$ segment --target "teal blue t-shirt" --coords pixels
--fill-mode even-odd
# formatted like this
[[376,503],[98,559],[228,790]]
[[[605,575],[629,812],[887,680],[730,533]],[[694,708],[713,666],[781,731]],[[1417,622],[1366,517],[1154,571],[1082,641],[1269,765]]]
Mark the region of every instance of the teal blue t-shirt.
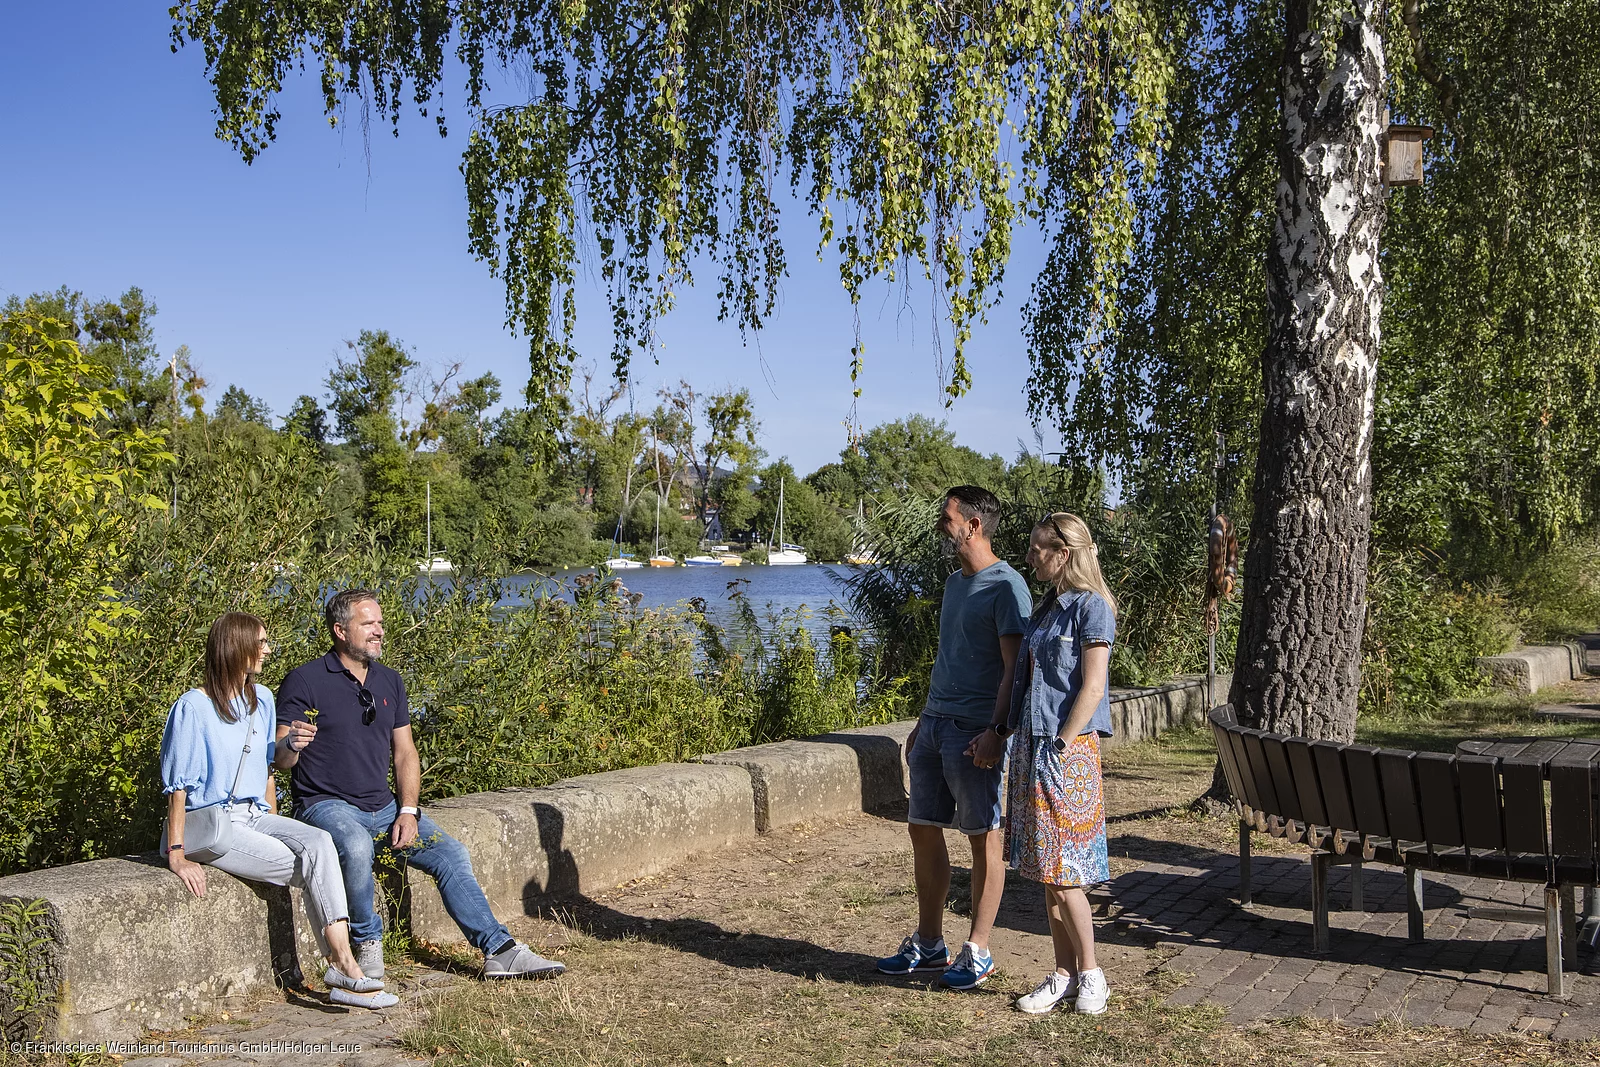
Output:
[[1022,634],[1032,610],[1031,596],[1022,577],[1002,560],[968,577],[959,569],[947,579],[941,607],[939,645],[924,711],[932,715],[949,718],[970,729],[980,729],[992,721],[998,689],[1004,672],[999,637]]

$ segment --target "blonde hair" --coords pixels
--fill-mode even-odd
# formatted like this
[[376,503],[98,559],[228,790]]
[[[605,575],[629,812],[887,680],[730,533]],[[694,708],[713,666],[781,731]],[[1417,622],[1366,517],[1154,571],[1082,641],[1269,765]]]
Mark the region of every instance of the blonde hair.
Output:
[[1117,603],[1102,574],[1098,559],[1097,548],[1087,526],[1081,518],[1071,513],[1057,512],[1046,516],[1035,525],[1035,532],[1042,532],[1050,547],[1070,550],[1067,560],[1053,582],[1056,594],[1077,590],[1086,590],[1096,593],[1106,602],[1115,617],[1117,610]]

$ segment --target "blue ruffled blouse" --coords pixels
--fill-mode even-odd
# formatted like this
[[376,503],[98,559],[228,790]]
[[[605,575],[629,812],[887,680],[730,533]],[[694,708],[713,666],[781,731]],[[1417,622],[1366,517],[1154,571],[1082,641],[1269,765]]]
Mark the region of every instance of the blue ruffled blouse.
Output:
[[[181,788],[186,791],[185,810],[196,810],[226,801],[238,775],[234,799],[249,800],[264,811],[270,764],[275,748],[275,703],[271,690],[256,684],[257,709],[251,716],[243,694],[235,697],[231,703],[238,722],[225,722],[204,690],[197,688],[185,692],[170,709],[160,749],[160,767],[165,794]],[[251,752],[242,752],[248,740]]]

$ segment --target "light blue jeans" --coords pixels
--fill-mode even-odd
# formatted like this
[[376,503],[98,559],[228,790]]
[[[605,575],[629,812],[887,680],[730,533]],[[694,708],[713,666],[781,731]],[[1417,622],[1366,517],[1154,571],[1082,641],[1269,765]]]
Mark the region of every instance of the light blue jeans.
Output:
[[302,901],[322,956],[332,957],[324,935],[324,928],[348,917],[345,886],[341,879],[335,846],[328,833],[299,821],[266,812],[247,800],[234,801],[229,813],[233,826],[232,849],[209,865],[247,881],[302,888]]
[[339,799],[328,799],[296,812],[301,820],[328,832],[338,853],[349,908],[351,941],[357,945],[382,938],[383,922],[374,905],[374,861],[379,849],[388,851],[435,878],[446,910],[472,945],[487,954],[513,940],[506,927],[496,919],[474,875],[467,848],[446,833],[425,814],[419,816],[417,841],[405,849],[393,849],[389,843],[391,828],[397,816],[397,804],[393,801],[380,810],[369,813]]

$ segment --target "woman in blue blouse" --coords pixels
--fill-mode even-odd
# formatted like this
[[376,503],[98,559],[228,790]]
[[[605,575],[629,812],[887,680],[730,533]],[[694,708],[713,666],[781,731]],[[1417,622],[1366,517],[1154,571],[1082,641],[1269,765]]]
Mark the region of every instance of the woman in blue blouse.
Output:
[[382,991],[382,981],[365,977],[351,951],[344,885],[332,839],[325,831],[276,814],[276,787],[269,775],[275,727],[274,695],[256,680],[271,649],[262,622],[251,614],[227,613],[214,622],[207,635],[203,687],[186,691],[170,709],[160,749],[160,767],[167,800],[167,820],[161,847],[170,868],[197,897],[206,894],[206,869],[185,855],[184,833],[189,813],[214,805],[228,805],[232,831],[230,849],[207,863],[242,879],[303,888],[303,902],[323,953],[331,962],[323,977],[334,1003],[372,1009],[394,1006],[399,998]]
[[1078,1012],[1097,1014],[1106,1010],[1109,986],[1096,961],[1090,908],[1084,888],[1110,879],[1098,739],[1111,736],[1108,696],[1108,667],[1116,626],[1116,603],[1102,576],[1093,539],[1080,517],[1057,512],[1040,521],[1033,531],[1027,558],[1037,579],[1052,587],[1026,625],[1012,692],[1007,841],[1010,863],[1023,876],[1043,883],[1056,967],[1034,991],[1018,999],[1019,1010],[1043,1014],[1070,997]]

